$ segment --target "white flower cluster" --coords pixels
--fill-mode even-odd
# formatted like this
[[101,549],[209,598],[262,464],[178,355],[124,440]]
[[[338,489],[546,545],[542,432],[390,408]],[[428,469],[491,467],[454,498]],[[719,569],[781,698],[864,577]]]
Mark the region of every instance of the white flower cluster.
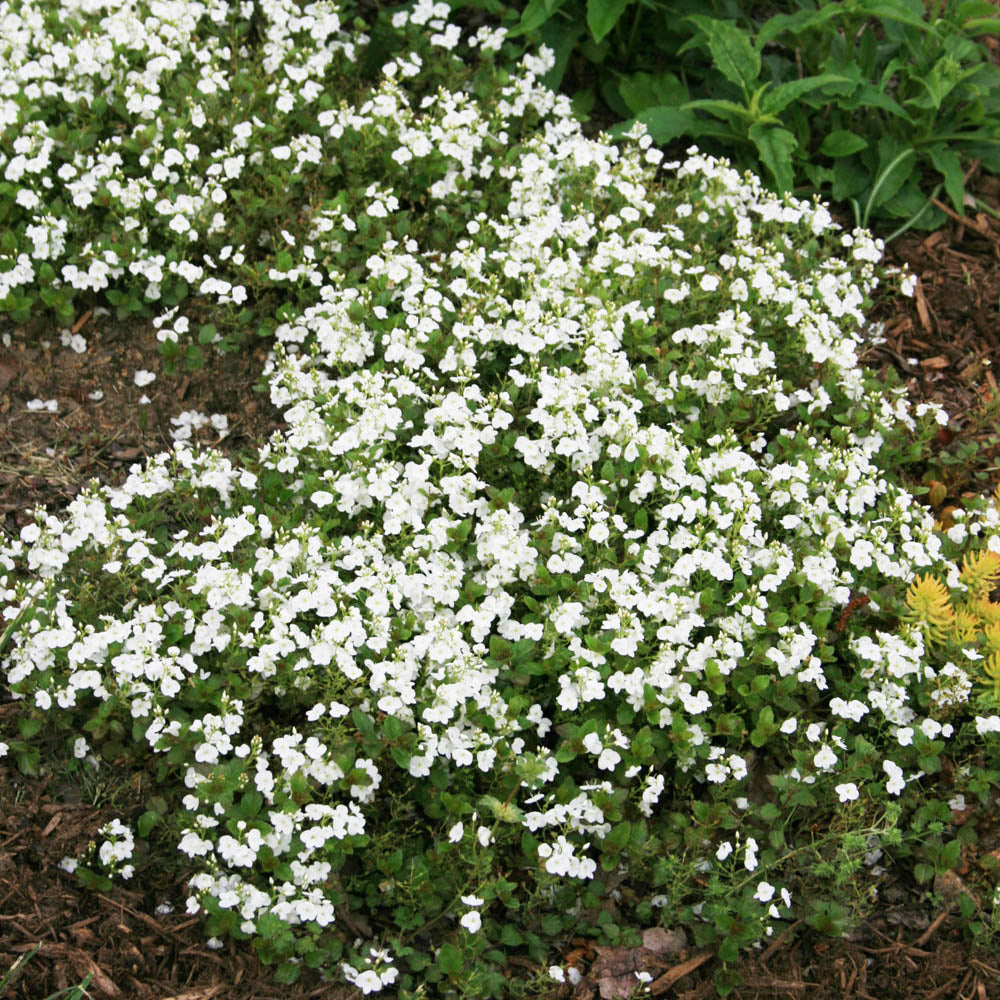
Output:
[[[741,728],[716,729],[730,679],[750,674],[791,688],[798,705],[829,689],[823,629],[809,622],[846,604],[853,594],[943,563],[933,519],[883,472],[884,447],[916,421],[904,400],[867,381],[855,355],[880,247],[861,231],[835,241],[850,259],[806,253],[805,242],[836,230],[823,206],[770,196],[755,179],[693,149],[665,187],[656,180],[662,157],[639,125],[623,148],[584,138],[566,100],[538,84],[554,57],[543,48],[487,101],[465,92],[410,93],[424,65],[417,51],[394,60],[370,95],[318,114],[316,131],[271,149],[258,118],[236,125],[201,195],[157,199],[155,185],[191,169],[200,152],[160,137],[150,151],[151,187],[115,197],[150,202],[171,230],[195,240],[213,226],[204,211],[263,149],[297,169],[362,136],[388,175],[357,192],[356,214],[385,237],[355,268],[339,265],[358,226],[342,198],[314,214],[308,241],[282,237],[293,269],[271,267],[270,281],[313,287],[316,302],[278,324],[266,374],[288,426],[238,468],[219,453],[178,443],[113,489],[85,491],[60,518],[42,514],[0,553],[0,596],[8,619],[27,611],[3,662],[9,685],[40,710],[80,710],[115,701],[161,760],[183,759],[178,849],[199,869],[190,881],[189,913],[211,900],[251,935],[268,914],[292,926],[333,924],[332,863],[379,825],[388,787],[446,772],[484,783],[528,774],[506,813],[525,835],[541,831],[537,866],[553,877],[592,879],[617,793],[655,822],[669,773],[724,790],[745,811],[749,762]],[[914,698],[927,678],[919,633],[861,635],[845,645],[859,679],[851,698],[833,696],[825,722],[774,721],[776,734],[807,756],[783,780],[827,784],[847,803],[864,790],[839,779],[850,737],[886,724],[902,747],[908,731],[949,738],[954,727],[919,715]],[[367,39],[344,37],[333,5],[264,0],[265,64],[277,77],[269,92],[282,114],[310,104],[336,55],[350,61]],[[99,32],[153,49],[199,45],[198,16],[223,16],[226,5],[177,4],[154,32],[132,16],[102,18]],[[412,232],[402,189],[420,163],[438,170],[426,193],[428,217],[460,216],[465,233],[441,246],[429,231]],[[64,177],[81,208],[118,167],[111,148],[78,155]],[[393,19],[434,33],[426,44],[450,50],[459,40],[445,4],[421,2]],[[39,138],[0,161],[12,183],[43,172],[52,150]],[[68,63],[86,94],[113,54],[82,38]],[[376,756],[358,743],[389,715],[412,740],[408,752]],[[157,122],[156,72],[120,79],[133,113]],[[366,969],[342,965],[347,980],[368,994],[396,980],[385,953],[373,951]],[[760,846],[753,837],[713,845],[709,868],[734,853],[748,873],[758,869]],[[226,90],[222,49],[203,43],[198,92]],[[174,268],[222,302],[237,289],[188,260]],[[114,254],[92,273],[62,272],[77,287],[104,288],[122,270]],[[887,757],[881,763],[892,796],[917,779]],[[229,817],[216,786],[236,781],[243,818]],[[187,331],[175,307],[157,318],[164,341]],[[633,717],[659,748],[634,762]],[[77,594],[117,592],[135,595],[95,610]],[[110,860],[132,844],[124,829],[108,828]],[[452,815],[440,840],[475,847]],[[460,923],[471,934],[483,925],[475,895]],[[18,54],[3,71],[21,86],[28,62]],[[176,420],[179,439],[205,424],[190,413]],[[717,232],[734,234],[723,255],[706,252]],[[774,887],[761,880],[755,897],[775,911]],[[165,263],[148,257],[145,275],[155,287]],[[15,268],[2,275],[8,290],[31,280]],[[488,848],[496,834],[478,824],[474,842]],[[947,706],[968,692],[956,672]],[[980,734],[1000,731],[1000,721],[977,720]],[[536,672],[515,675],[522,655]]]
[[365,967],[360,970],[344,962],[341,967],[345,979],[360,990],[366,995],[375,992],[379,992],[382,988],[395,982],[398,976],[398,971],[392,964],[392,956],[388,949],[381,949],[371,948],[368,955],[363,959]]

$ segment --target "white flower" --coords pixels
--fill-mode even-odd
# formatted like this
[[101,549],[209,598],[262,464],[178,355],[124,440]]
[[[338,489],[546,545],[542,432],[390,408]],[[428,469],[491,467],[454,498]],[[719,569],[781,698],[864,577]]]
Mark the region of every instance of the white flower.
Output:
[[157,377],[155,373],[141,368],[134,373],[134,382],[136,386],[143,387],[152,383]]
[[761,903],[767,903],[772,899],[776,890],[774,886],[764,880],[758,883],[754,897]]
[[836,786],[835,789],[839,797],[840,802],[844,803],[855,800],[859,798],[859,791],[855,783],[843,783]]
[[472,910],[463,915],[460,922],[465,929],[470,933],[476,933],[481,928],[482,922],[481,915],[477,910]]
[[464,833],[464,827],[462,823],[458,821],[449,831],[448,838],[451,843],[457,843],[462,840]]
[[889,780],[886,784],[886,789],[889,794],[898,796],[905,787],[905,782],[902,769],[892,761],[887,760],[883,762],[883,769],[888,776],[889,774]]

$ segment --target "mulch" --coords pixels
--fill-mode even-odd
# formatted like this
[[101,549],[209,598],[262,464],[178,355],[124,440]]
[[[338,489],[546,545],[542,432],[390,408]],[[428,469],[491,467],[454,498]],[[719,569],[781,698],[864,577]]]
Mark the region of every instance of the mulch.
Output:
[[[134,883],[101,894],[85,890],[57,866],[62,856],[79,856],[102,824],[121,811],[98,786],[83,801],[77,789],[52,787],[51,779],[25,779],[8,762],[0,762],[0,975],[15,970],[0,1000],[40,1000],[90,977],[89,997],[143,1000],[345,1000],[358,992],[323,980],[308,969],[294,986],[277,986],[249,948],[227,943],[219,952],[208,949],[197,918],[185,913],[183,881],[138,872]],[[59,332],[34,329],[11,329],[12,345],[0,352],[0,527],[10,536],[22,528],[35,504],[59,510],[91,479],[119,483],[130,465],[171,446],[171,419],[188,409],[227,414],[233,432],[222,441],[203,433],[202,440],[233,451],[254,446],[283,424],[265,395],[253,392],[265,351],[252,348],[217,359],[204,370],[167,378],[161,371],[154,332],[140,323],[120,324],[90,311],[75,322],[89,344],[81,355],[61,346]],[[939,437],[940,459],[926,470],[925,480],[944,483],[944,504],[993,488],[1000,472],[1000,444],[996,421],[1000,406],[1000,221],[979,212],[930,234],[909,231],[888,247],[888,263],[908,266],[921,280],[914,299],[890,298],[877,302],[871,317],[884,324],[884,342],[870,349],[864,361],[882,373],[894,368],[914,400],[941,402],[952,418]],[[799,998],[806,1000],[989,1000],[1000,997],[1000,958],[974,950],[955,911],[913,883],[907,872],[891,872],[866,922],[847,938],[828,939],[801,923],[777,929],[774,941],[735,964],[744,982],[730,994],[740,1000]],[[679,951],[651,983],[651,995],[696,1000],[713,997],[716,958],[691,946]],[[583,977],[579,986],[552,987],[550,997],[580,1000],[607,996],[608,956],[584,941],[566,945]],[[972,166],[968,178],[970,192],[1000,211],[1000,183]],[[150,386],[136,386],[132,375],[140,368],[160,373]],[[31,399],[58,400],[58,412],[26,409]],[[977,871],[979,859],[972,848],[955,880]],[[0,704],[0,727],[16,707]],[[173,913],[156,914],[165,899],[175,904]],[[523,956],[512,956],[519,968],[531,964]]]

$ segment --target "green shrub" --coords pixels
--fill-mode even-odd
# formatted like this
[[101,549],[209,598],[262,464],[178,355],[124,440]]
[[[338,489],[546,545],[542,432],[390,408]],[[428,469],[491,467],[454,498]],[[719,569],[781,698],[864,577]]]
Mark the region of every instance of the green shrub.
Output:
[[818,192],[852,206],[857,226],[877,223],[886,233],[906,227],[937,229],[948,217],[931,199],[946,197],[961,216],[966,208],[962,161],[977,157],[988,170],[1000,171],[1000,74],[980,36],[1000,31],[996,7],[985,0],[878,0],[874,2],[745,4],[730,0],[652,0],[537,0],[509,5],[496,0],[456,0],[457,7],[482,7],[503,18],[515,37],[551,45],[557,62],[544,81],[554,87],[572,85],[577,108],[586,113],[598,93],[623,123],[611,134],[623,135],[635,120],[643,121],[658,144],[686,136],[763,175],[775,191]]

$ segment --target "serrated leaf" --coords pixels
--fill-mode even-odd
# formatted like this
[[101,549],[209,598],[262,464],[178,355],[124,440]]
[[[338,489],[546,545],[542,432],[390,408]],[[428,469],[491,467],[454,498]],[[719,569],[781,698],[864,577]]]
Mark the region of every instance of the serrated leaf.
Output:
[[792,154],[798,145],[796,137],[790,132],[780,127],[755,124],[749,130],[749,137],[756,147],[761,159],[774,178],[780,192],[790,191],[794,186],[794,170],[792,160]]
[[693,22],[705,34],[715,66],[726,78],[749,94],[761,71],[761,53],[755,49],[748,36],[731,21],[724,21],[702,15],[693,15],[685,19]]
[[438,957],[438,965],[441,971],[447,975],[453,975],[461,971],[464,964],[462,954],[456,946],[450,943],[445,943],[441,948]]
[[851,83],[848,77],[833,73],[824,73],[818,75],[788,82],[780,85],[765,95],[761,105],[764,111],[772,113],[780,112],[789,104],[799,99],[805,94],[815,90],[827,87],[832,84]]
[[901,4],[882,2],[870,2],[863,5],[865,15],[878,18],[884,21],[890,21],[904,24],[930,34],[937,36],[938,33],[935,28],[920,16],[910,11],[905,5]]

